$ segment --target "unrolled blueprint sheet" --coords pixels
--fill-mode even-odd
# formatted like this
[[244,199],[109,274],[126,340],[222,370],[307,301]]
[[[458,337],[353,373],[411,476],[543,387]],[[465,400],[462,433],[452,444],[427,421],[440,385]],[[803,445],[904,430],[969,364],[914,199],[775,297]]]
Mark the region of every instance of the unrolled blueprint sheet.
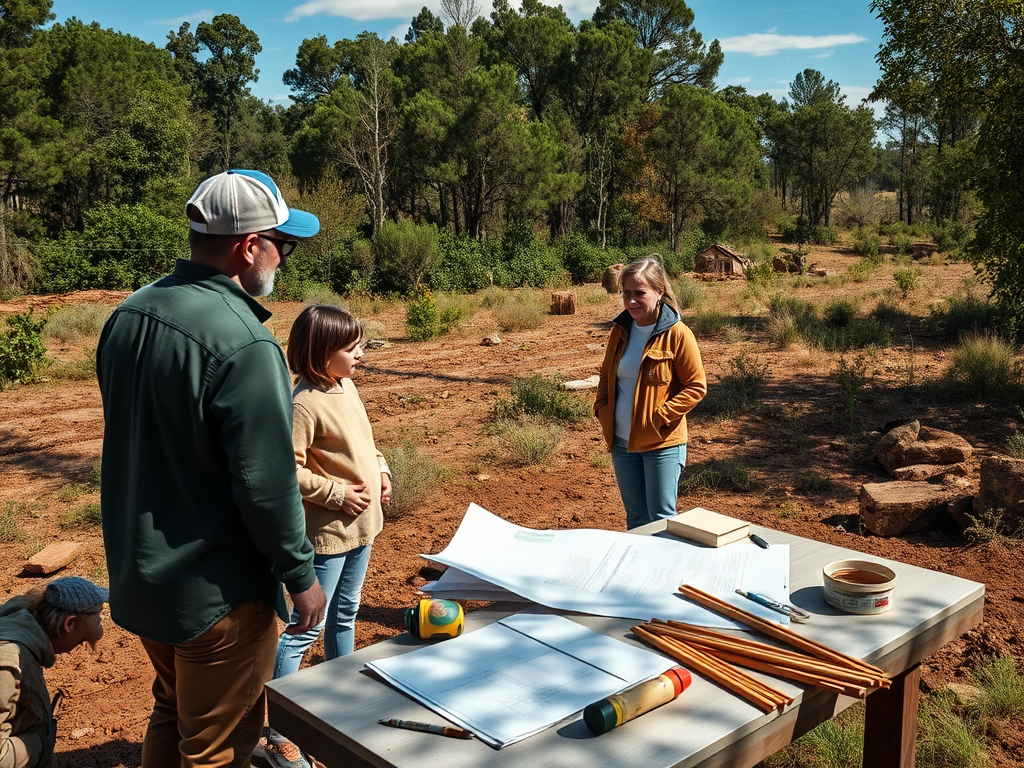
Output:
[[673,537],[646,536],[602,530],[535,530],[514,525],[471,503],[451,542],[441,553],[420,556],[456,568],[543,605],[558,609],[606,616],[646,620],[657,618],[714,627],[737,627],[734,623],[681,598],[677,587],[690,584],[771,621],[788,624],[788,618],[735,595],[736,588],[763,593],[788,601],[789,546],[775,545],[764,551],[746,540],[718,548],[701,547]]
[[440,643],[397,656],[370,662],[366,665],[396,687],[461,726],[469,729],[489,745],[499,748],[533,734],[581,711],[585,706],[640,682],[657,676],[673,665],[663,656],[596,633],[562,616],[517,614],[483,628]]

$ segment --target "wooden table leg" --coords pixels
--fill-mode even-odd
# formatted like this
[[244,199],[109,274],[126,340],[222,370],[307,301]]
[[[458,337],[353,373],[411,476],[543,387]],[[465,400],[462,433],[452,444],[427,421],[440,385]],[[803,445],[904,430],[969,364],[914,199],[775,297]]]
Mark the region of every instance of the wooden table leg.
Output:
[[913,768],[915,761],[915,752],[920,679],[920,665],[916,664],[893,678],[890,689],[877,689],[866,697],[863,767],[868,768]]

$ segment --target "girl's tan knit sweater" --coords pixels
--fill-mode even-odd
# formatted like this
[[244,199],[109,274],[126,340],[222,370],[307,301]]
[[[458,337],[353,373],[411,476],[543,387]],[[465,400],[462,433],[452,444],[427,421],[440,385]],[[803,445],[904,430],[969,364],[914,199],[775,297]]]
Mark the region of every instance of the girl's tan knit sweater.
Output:
[[[370,545],[383,526],[381,502],[381,471],[387,466],[383,455],[376,449],[368,417],[353,382],[346,378],[330,389],[322,389],[300,379],[293,392],[293,442],[299,486],[306,514],[307,534],[318,554],[338,554],[363,545]],[[343,485],[365,483],[370,497],[370,505],[357,517],[341,510]]]

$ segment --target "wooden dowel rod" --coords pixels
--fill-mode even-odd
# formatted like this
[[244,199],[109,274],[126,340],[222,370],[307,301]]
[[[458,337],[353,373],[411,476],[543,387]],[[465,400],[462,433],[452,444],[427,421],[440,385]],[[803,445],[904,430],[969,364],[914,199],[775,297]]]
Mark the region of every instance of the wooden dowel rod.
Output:
[[738,655],[723,651],[719,653],[719,658],[738,665],[783,678],[838,692],[854,698],[864,699],[867,694],[867,687],[852,685],[843,681],[820,674],[810,673],[770,662]]
[[634,634],[649,645],[663,651],[675,660],[690,667],[767,713],[774,711],[777,705],[758,694],[746,688],[731,677],[724,675],[715,668],[706,664],[696,657],[689,655],[641,627],[637,626],[632,629]]
[[684,596],[702,606],[748,626],[754,627],[773,637],[818,657],[857,669],[865,670],[877,677],[885,677],[884,671],[860,660],[842,653],[736,607],[710,594],[689,585],[683,585],[678,589]]
[[810,674],[821,674],[859,686],[888,688],[891,682],[886,678],[871,677],[864,673],[805,655],[763,644],[750,641],[689,632],[681,629],[659,625],[651,629],[658,635],[679,638],[696,647],[726,651],[739,655],[801,670]]
[[663,638],[671,645],[690,655],[695,656],[708,665],[717,669],[723,674],[734,677],[738,682],[748,688],[760,693],[769,700],[778,703],[791,703],[792,699],[773,687],[740,671],[714,654],[705,651],[690,644],[676,639]]

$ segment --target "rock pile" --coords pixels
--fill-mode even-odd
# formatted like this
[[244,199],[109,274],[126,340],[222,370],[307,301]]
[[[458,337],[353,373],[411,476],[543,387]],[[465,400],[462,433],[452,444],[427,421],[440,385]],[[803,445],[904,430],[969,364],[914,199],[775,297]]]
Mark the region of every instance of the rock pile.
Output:
[[860,491],[860,513],[866,528],[877,535],[892,536],[930,529],[951,518],[964,527],[974,524],[971,518],[998,513],[1009,531],[1024,523],[1024,460],[1001,456],[987,457],[981,461],[978,489],[975,494],[970,461],[974,451],[968,442],[954,433],[922,426],[917,420],[890,429],[880,440],[873,455],[894,479],[890,482],[864,484]]

